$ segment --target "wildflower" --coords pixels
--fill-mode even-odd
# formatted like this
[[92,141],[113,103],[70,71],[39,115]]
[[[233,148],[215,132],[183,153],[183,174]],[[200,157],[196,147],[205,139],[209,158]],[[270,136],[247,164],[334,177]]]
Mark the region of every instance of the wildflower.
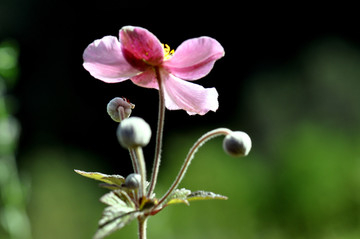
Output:
[[165,104],[168,109],[173,110],[182,109],[187,111],[190,115],[197,114],[202,115],[206,114],[209,110],[216,111],[218,107],[218,94],[215,88],[205,88],[197,84],[190,82],[201,78],[207,75],[212,68],[216,60],[224,56],[224,49],[215,39],[208,37],[202,37],[190,39],[183,42],[173,53],[168,45],[162,45],[156,36],[144,28],[138,27],[127,26],[120,29],[119,40],[113,36],[106,36],[101,39],[96,40],[85,49],[83,56],[84,62],[83,66],[94,77],[108,83],[120,82],[129,79],[138,86],[149,88],[159,89],[158,79],[160,80],[164,90]]

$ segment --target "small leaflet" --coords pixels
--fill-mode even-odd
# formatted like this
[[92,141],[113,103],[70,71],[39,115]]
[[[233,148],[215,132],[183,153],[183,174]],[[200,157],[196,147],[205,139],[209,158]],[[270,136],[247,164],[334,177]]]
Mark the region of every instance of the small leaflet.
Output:
[[101,239],[122,228],[135,219],[140,215],[141,215],[141,212],[137,211],[132,211],[128,212],[120,211],[122,210],[117,211],[113,208],[108,207],[104,212],[103,218],[99,221],[99,227],[96,233],[93,238],[94,239]]
[[112,185],[120,186],[125,182],[125,178],[123,176],[119,175],[109,175],[97,172],[87,172],[75,169],[74,171],[79,174],[86,177],[103,182],[107,184]]
[[187,198],[188,201],[203,200],[211,200],[215,199],[220,200],[227,200],[228,198],[228,197],[218,194],[212,193],[214,192],[210,192],[199,190],[201,191],[196,191],[191,193]]
[[121,190],[116,190],[108,193],[104,195],[100,198],[100,201],[105,204],[110,205],[104,209],[103,214],[99,222],[99,227],[93,239],[101,239],[107,236],[113,232],[120,229],[143,213],[137,210],[136,210],[135,206],[127,194],[127,193]]
[[183,189],[176,189],[172,195],[169,198],[165,205],[175,204],[182,203],[189,205],[190,200],[191,201],[208,200],[225,200],[229,199],[225,196],[211,192],[204,191],[200,190],[199,191],[191,192],[190,190],[182,188]]
[[183,204],[189,205],[189,202],[187,200],[188,195],[192,194],[191,193],[191,191],[187,189],[183,188],[181,189],[177,189],[170,195],[168,200],[165,205],[176,204],[181,203],[185,203]]

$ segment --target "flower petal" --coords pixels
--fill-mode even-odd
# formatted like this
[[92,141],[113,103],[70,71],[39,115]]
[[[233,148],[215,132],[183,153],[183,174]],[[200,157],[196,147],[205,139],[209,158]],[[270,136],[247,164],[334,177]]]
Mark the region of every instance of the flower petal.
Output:
[[120,41],[122,45],[122,49],[126,59],[135,67],[143,71],[145,69],[150,65],[153,66],[157,66],[161,64],[163,60],[164,56],[164,51],[162,46],[158,38],[146,29],[139,27],[125,26],[120,31]]
[[129,64],[124,57],[122,53],[120,44],[116,37],[110,36],[106,36],[101,39],[97,40],[92,43],[88,45],[83,54],[84,61],[83,65],[86,70],[89,71],[92,76],[108,83],[120,82],[130,78],[138,74],[139,70],[136,69]]
[[151,88],[158,89],[158,85],[155,73],[153,69],[148,69],[148,70],[139,75],[136,76],[130,79],[135,84],[139,86],[147,88]]
[[163,66],[171,73],[177,77],[188,80],[196,80],[203,77],[209,73],[213,66],[216,60],[224,56],[224,50],[220,43],[214,39],[209,37],[201,37],[199,38],[189,39],[181,44],[176,50],[173,56],[168,60],[163,63]]
[[215,88],[205,88],[200,85],[188,82],[180,79],[170,74],[163,70],[162,75],[164,85],[165,103],[166,107],[171,110],[183,109],[186,110],[189,115],[197,114],[202,115],[206,114],[209,110],[213,111],[217,110],[219,105],[218,100],[218,94]]

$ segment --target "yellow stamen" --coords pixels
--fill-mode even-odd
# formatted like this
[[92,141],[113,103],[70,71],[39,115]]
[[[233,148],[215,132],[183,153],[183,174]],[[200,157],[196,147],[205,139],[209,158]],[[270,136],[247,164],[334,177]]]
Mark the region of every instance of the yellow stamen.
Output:
[[164,60],[167,60],[171,58],[175,51],[174,50],[174,49],[171,50],[170,46],[167,44],[162,44],[162,45],[164,49]]

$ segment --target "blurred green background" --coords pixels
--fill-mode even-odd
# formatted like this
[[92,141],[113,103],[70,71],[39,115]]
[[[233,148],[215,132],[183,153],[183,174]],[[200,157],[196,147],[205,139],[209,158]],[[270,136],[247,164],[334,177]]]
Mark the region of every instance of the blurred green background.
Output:
[[[204,145],[197,154],[181,186],[193,190],[203,189],[228,196],[230,200],[195,202],[190,206],[178,205],[168,208],[149,220],[148,238],[214,238],[281,239],[285,238],[354,239],[360,237],[360,40],[352,26],[353,21],[343,18],[341,23],[330,15],[302,20],[290,10],[286,13],[263,12],[254,7],[244,5],[240,12],[227,6],[211,9],[157,9],[147,5],[139,7],[118,3],[74,6],[65,2],[5,0],[0,3],[0,231],[1,239],[92,238],[104,207],[97,199],[107,191],[98,187],[96,182],[74,174],[73,169],[125,175],[131,173],[128,153],[118,145],[115,135],[116,124],[106,114],[106,103],[114,97],[125,96],[137,105],[132,115],[144,117],[155,131],[157,112],[157,91],[137,87],[130,82],[107,84],[94,79],[82,68],[82,52],[89,43],[106,35],[116,35],[123,25],[138,25],[148,29],[173,48],[188,38],[206,35],[216,38],[225,48],[226,56],[217,62],[212,72],[197,83],[218,89],[220,106],[218,112],[192,117],[181,111],[166,111],[163,157],[156,194],[161,196],[169,187],[190,147],[204,133],[219,126],[247,132],[253,140],[253,149],[247,158],[231,158],[222,151],[222,138],[217,138]],[[135,222],[108,238],[137,238],[137,230]],[[152,165],[153,143],[144,149],[148,167]],[[214,17],[226,11],[226,15]]]

